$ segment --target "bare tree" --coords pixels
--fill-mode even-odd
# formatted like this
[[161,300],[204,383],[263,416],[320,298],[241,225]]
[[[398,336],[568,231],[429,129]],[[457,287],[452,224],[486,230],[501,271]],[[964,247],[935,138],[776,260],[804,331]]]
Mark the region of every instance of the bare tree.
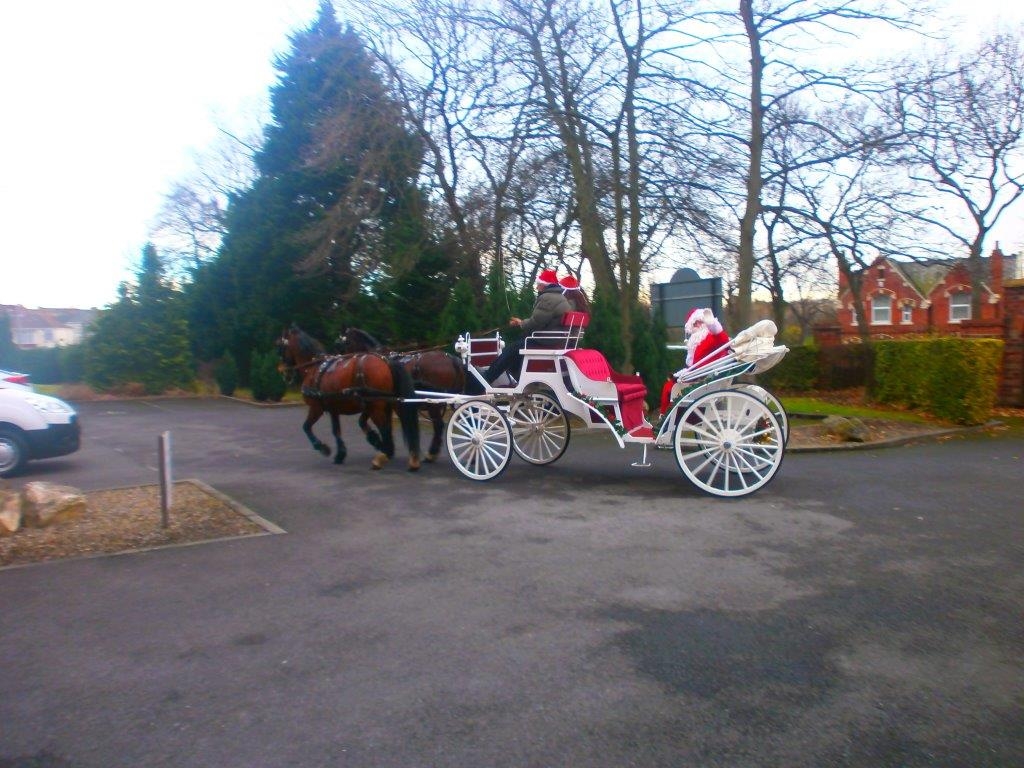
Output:
[[[732,158],[734,197],[726,202],[734,208],[738,222],[735,320],[744,326],[749,321],[755,269],[758,261],[758,225],[761,218],[765,186],[786,169],[771,166],[768,161],[784,155],[771,152],[771,145],[795,116],[794,104],[836,105],[853,94],[867,94],[873,89],[870,74],[846,63],[831,71],[821,66],[822,51],[845,40],[852,40],[869,24],[902,28],[912,26],[908,9],[902,1],[868,0],[738,0],[736,11],[704,10],[695,18],[710,28],[705,36],[717,55],[707,57],[710,78],[720,81],[719,90],[734,116],[733,126],[742,126],[742,131],[718,123],[714,133],[730,147],[722,152]],[[807,121],[804,130],[821,132],[822,141],[809,143],[807,154],[790,158],[797,168],[829,165],[855,148],[828,141],[828,129]],[[743,45],[742,56],[735,48]]]
[[195,268],[215,254],[225,233],[224,216],[231,195],[251,184],[255,174],[252,159],[258,139],[242,139],[222,127],[217,138],[204,152],[194,154],[194,171],[172,185],[150,230],[150,239],[161,248],[169,278],[181,281],[186,280]]
[[901,82],[891,106],[893,116],[905,124],[908,136],[903,159],[915,179],[943,201],[931,210],[915,212],[916,218],[949,234],[965,251],[972,282],[972,316],[979,317],[985,277],[982,263],[985,241],[1002,216],[1024,196],[1024,51],[1020,42],[1024,28],[994,34],[975,50],[950,64],[941,60],[929,62],[924,75]]

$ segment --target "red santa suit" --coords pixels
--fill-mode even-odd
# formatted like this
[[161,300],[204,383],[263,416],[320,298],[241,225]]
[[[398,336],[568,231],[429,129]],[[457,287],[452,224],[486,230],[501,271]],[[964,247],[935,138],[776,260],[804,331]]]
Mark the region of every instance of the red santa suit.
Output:
[[[687,334],[687,343],[686,367],[689,368],[697,364],[706,364],[725,355],[728,350],[727,345],[730,338],[709,308],[691,310],[684,327]],[[671,391],[676,382],[675,378],[670,376],[663,387],[660,408],[662,414],[667,412],[671,399]]]

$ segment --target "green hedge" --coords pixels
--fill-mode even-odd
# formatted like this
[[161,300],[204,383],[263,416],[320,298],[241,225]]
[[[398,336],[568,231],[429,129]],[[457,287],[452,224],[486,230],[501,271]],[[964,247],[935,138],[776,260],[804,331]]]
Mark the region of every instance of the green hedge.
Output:
[[29,374],[33,384],[45,384],[76,383],[82,381],[84,374],[84,347],[79,345],[54,348],[21,349],[15,348],[0,356],[0,367]]
[[981,424],[989,418],[996,399],[1003,344],[1002,340],[988,339],[937,338],[926,340],[876,342],[872,397],[879,402],[903,405],[926,410],[939,418],[962,424]]
[[819,359],[817,346],[800,346],[790,350],[779,364],[757,376],[758,383],[767,388],[797,392],[814,389],[817,385],[819,373]]

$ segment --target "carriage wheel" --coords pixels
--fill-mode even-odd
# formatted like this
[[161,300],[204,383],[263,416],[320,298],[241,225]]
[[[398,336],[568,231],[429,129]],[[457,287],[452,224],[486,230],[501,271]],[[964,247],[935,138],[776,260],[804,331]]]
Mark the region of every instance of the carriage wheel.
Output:
[[544,392],[534,392],[514,401],[510,406],[508,417],[511,424],[514,450],[519,457],[532,464],[543,465],[552,463],[563,455],[568,445],[570,437],[570,429],[568,417],[554,398]]
[[782,430],[784,441],[784,445],[788,445],[789,433],[790,431],[788,415],[780,401],[771,393],[762,387],[752,384],[737,384],[736,388],[746,392],[752,395],[763,402],[777,419]]
[[686,477],[701,490],[716,496],[743,496],[758,490],[773,478],[781,464],[784,451],[784,435],[778,419],[764,402],[749,393],[734,389],[707,393],[693,402],[678,421],[674,436],[674,448],[678,464]]
[[456,408],[449,421],[446,432],[446,441],[449,455],[460,473],[473,480],[488,480],[501,474],[510,462],[512,453],[512,433],[506,418],[497,407],[487,401],[471,400]]

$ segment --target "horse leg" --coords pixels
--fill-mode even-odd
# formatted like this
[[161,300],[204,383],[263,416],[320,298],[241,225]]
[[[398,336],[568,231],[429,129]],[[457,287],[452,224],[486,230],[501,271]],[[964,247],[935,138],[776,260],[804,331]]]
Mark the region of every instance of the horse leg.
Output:
[[340,418],[337,412],[330,412],[332,431],[336,444],[336,451],[334,461],[335,464],[342,464],[347,456],[347,449],[341,436]]
[[370,423],[370,413],[369,409],[364,409],[359,418],[358,423],[366,438],[368,443],[378,451],[371,463],[372,469],[379,470],[386,464],[390,457],[385,451],[385,443],[381,433],[377,428],[376,423]]
[[[421,468],[418,423],[419,409],[418,405],[402,402],[397,407],[404,440],[409,452],[408,471],[416,471]],[[392,421],[392,409],[389,404],[387,420],[390,427]]]
[[393,409],[390,403],[388,403],[374,415],[374,420],[377,425],[381,435],[382,445],[381,450],[387,455],[388,459],[393,458],[395,450],[392,419]]
[[445,409],[444,405],[435,403],[427,405],[427,413],[433,427],[433,436],[425,460],[432,463],[435,462],[440,452],[445,426],[443,416]]
[[303,424],[302,428],[314,449],[325,456],[330,456],[330,450],[328,446],[317,438],[313,431],[312,427],[319,419],[323,413],[323,408],[318,405],[310,405],[306,420]]

